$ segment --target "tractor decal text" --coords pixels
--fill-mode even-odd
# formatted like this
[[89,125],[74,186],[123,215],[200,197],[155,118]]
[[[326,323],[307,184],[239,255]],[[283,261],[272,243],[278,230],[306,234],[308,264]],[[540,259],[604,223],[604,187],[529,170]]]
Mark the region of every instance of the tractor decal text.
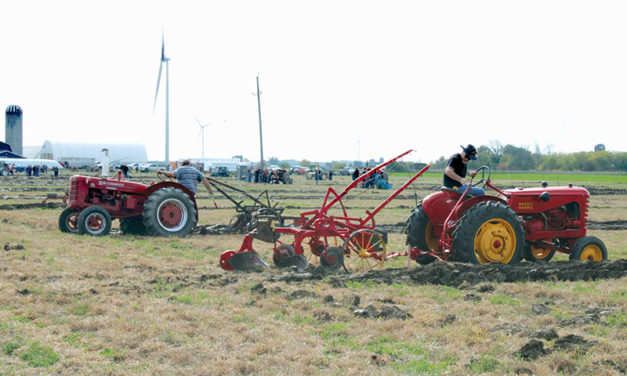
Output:
[[102,185],[109,186],[123,187],[124,185],[125,184],[112,182],[108,181],[99,181],[98,184],[102,186]]
[[533,210],[533,202],[519,202],[518,207],[519,210]]

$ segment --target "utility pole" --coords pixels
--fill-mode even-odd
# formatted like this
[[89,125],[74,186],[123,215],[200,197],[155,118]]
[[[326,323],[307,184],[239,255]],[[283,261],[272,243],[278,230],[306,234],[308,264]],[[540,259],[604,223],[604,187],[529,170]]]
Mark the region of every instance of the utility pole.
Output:
[[258,74],[256,78],[257,92],[252,94],[257,96],[258,108],[259,129],[260,149],[260,168],[263,169],[265,168],[265,163],[263,153],[263,148],[262,125],[261,108],[260,99],[260,95],[262,94],[259,88],[259,77]]

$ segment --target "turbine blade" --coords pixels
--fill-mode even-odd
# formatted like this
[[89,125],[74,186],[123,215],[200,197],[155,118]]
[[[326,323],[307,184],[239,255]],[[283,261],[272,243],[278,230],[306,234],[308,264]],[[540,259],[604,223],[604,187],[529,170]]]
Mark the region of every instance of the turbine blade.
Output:
[[154,112],[156,107],[156,103],[158,95],[159,88],[160,84],[160,80],[162,71],[163,61],[161,61],[159,70],[157,84],[156,89],[154,102],[153,107],[153,114]]
[[194,115],[195,119],[201,128],[203,127],[203,126],[197,117]]

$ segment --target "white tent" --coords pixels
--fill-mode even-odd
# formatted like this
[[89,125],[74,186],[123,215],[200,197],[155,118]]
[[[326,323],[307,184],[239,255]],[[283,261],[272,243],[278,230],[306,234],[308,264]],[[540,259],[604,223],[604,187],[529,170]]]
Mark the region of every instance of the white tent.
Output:
[[94,159],[97,163],[101,161],[104,154],[101,150],[105,148],[109,150],[109,155],[111,163],[127,163],[138,162],[142,163],[147,162],[147,153],[144,145],[140,144],[108,144],[78,143],[69,143],[55,142],[46,140],[41,148],[34,157],[39,158],[51,159],[59,161],[85,159]]

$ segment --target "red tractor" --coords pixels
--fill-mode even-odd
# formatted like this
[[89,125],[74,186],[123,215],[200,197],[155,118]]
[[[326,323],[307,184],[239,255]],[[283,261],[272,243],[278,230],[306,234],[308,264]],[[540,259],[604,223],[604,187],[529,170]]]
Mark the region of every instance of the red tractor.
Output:
[[149,185],[122,180],[119,174],[117,179],[74,175],[70,179],[69,205],[59,216],[59,227],[62,232],[66,232],[102,236],[109,233],[112,219],[119,219],[121,232],[129,234],[145,234],[157,236],[187,236],[197,223],[197,207],[193,192],[180,184],[168,180]]
[[548,188],[545,182],[541,188],[519,188],[500,190],[490,184],[490,170],[486,165],[477,170],[477,182],[473,176],[470,186],[484,185],[498,191],[498,196],[487,195],[472,197],[467,194],[468,189],[464,192],[443,187],[440,191],[427,196],[415,207],[407,221],[407,243],[411,248],[410,257],[422,265],[437,260],[449,260],[475,263],[518,263],[523,257],[529,261],[550,260],[556,251],[569,254],[570,260],[589,260],[600,261],[608,259],[606,247],[600,239],[586,234],[589,193],[585,188],[572,186]]

